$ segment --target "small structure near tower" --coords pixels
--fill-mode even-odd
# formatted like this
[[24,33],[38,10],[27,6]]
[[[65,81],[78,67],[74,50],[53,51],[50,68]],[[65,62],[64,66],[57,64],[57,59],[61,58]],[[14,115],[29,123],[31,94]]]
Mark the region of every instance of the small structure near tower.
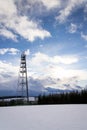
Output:
[[26,60],[26,55],[24,51],[21,55],[20,67],[19,74],[18,87],[18,95],[19,95],[23,98],[25,99],[25,97],[28,104],[29,101],[29,95],[28,90],[29,92],[28,87],[27,71]]

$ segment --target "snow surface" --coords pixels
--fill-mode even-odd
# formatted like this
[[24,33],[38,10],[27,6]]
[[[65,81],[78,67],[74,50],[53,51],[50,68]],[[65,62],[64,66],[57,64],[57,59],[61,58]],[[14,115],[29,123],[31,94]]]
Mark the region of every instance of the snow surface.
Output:
[[29,106],[5,107],[0,107],[0,130],[87,130],[87,105],[44,105],[40,106],[36,105],[38,106]]

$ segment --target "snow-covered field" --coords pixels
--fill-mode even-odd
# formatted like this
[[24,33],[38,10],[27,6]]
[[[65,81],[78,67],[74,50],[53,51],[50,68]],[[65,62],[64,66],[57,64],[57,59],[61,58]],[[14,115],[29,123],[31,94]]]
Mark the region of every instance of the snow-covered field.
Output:
[[44,105],[42,106],[28,106],[10,107],[0,107],[0,130],[87,130],[87,105]]

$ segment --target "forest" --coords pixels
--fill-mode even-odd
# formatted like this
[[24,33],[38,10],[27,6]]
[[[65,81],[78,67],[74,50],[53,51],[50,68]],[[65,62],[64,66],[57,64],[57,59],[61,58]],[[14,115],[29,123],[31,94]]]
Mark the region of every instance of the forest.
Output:
[[8,100],[5,100],[6,97],[4,97],[1,99],[0,100],[0,106],[10,106],[25,105],[39,105],[54,104],[87,104],[87,89],[79,91],[66,92],[66,93],[53,94],[45,95],[40,95],[36,98],[39,100],[35,101],[33,101],[25,102],[27,101],[23,99],[23,97],[19,99],[16,98]]
[[38,104],[86,104],[87,102],[87,90],[85,90],[87,89],[83,90],[79,92],[80,91],[75,91],[67,93],[54,94],[46,95],[41,96],[41,94],[38,98]]

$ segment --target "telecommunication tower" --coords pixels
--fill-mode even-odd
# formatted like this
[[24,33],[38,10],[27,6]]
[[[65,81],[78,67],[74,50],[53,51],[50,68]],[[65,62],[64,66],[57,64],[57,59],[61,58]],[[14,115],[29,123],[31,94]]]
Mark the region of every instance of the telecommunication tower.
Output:
[[27,102],[29,101],[29,96],[28,89],[28,85],[27,72],[26,59],[26,55],[24,51],[21,55],[20,67],[19,74],[18,87],[18,91],[20,92],[20,96],[22,96],[22,98],[26,98]]

